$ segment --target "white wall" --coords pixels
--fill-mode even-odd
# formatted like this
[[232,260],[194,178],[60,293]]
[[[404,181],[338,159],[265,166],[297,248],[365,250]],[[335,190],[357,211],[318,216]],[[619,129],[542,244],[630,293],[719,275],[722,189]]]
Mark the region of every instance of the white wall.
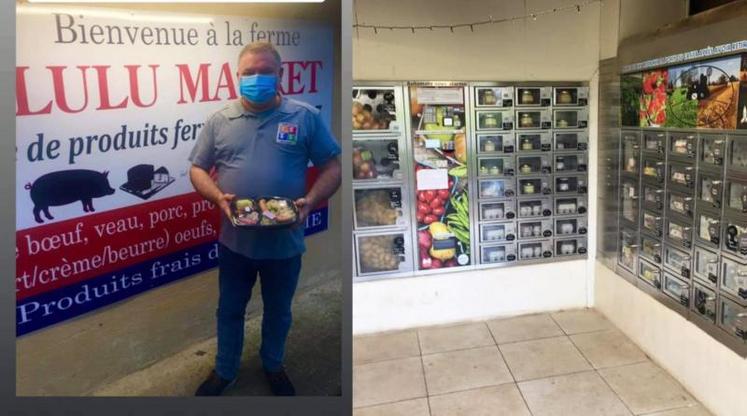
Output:
[[354,333],[358,334],[490,318],[498,316],[508,316],[550,310],[583,307],[586,303],[586,292],[589,279],[585,259],[567,262],[467,272],[459,272],[400,279],[359,283],[353,286],[353,319]]
[[671,374],[712,411],[718,416],[745,416],[744,401],[747,378],[747,361],[722,345],[693,324],[615,274],[609,269],[597,262],[596,271],[596,307],[637,344],[655,361]]
[[[412,33],[408,31],[380,31],[376,35],[369,29],[353,30],[353,80],[486,80],[517,81],[540,80],[588,81],[596,69],[599,55],[599,23],[600,5],[596,3],[583,8],[579,14],[575,10],[549,15],[540,16],[535,20],[510,22],[478,27],[471,33],[469,28],[456,29],[452,35],[448,29]],[[528,14],[576,3],[568,0],[526,0],[526,10],[522,1],[506,1],[490,2],[482,0],[443,1],[423,0],[377,0],[356,2],[357,18],[359,23],[393,25],[427,25],[486,20],[490,14],[495,20]]]

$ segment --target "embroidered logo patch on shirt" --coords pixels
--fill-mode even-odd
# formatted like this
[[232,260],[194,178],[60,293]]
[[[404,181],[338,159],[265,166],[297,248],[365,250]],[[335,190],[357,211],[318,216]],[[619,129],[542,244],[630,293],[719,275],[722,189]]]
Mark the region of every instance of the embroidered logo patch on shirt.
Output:
[[298,136],[298,126],[293,123],[280,122],[278,126],[278,131],[277,133],[276,142],[283,144],[296,144]]

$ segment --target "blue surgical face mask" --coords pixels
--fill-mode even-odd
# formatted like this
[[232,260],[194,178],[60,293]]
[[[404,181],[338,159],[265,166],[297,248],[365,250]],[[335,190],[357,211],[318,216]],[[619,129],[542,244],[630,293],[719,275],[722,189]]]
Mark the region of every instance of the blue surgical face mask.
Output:
[[240,77],[240,95],[250,102],[256,104],[266,104],[276,96],[277,76],[273,74],[269,75],[265,74],[257,74],[253,75]]

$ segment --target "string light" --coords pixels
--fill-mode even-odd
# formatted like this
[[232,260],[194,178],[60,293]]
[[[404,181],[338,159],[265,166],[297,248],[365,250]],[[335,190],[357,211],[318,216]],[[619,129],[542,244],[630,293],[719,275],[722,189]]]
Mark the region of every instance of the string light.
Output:
[[389,29],[390,31],[399,30],[407,30],[412,32],[413,34],[420,30],[448,29],[452,33],[459,28],[469,28],[471,32],[474,32],[476,27],[515,21],[524,20],[530,18],[535,22],[539,16],[573,10],[580,14],[582,7],[586,7],[597,2],[601,4],[603,0],[588,0],[581,3],[539,11],[526,15],[498,19],[494,19],[493,15],[488,15],[488,20],[484,20],[461,23],[434,25],[376,25],[357,22],[357,13],[356,16],[356,21],[353,26],[356,30],[361,29],[372,29],[375,34],[378,34],[378,30],[383,29]]

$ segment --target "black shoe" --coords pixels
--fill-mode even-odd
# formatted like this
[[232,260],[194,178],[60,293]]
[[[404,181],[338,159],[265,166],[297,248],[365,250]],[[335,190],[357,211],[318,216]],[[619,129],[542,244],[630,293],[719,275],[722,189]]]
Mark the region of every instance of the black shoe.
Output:
[[224,391],[235,384],[236,379],[228,380],[221,378],[213,369],[207,379],[200,385],[195,394],[195,396],[218,396],[222,395]]
[[284,369],[282,369],[276,372],[270,372],[265,370],[265,374],[270,385],[272,393],[277,396],[295,396],[295,389],[292,383],[288,377]]

